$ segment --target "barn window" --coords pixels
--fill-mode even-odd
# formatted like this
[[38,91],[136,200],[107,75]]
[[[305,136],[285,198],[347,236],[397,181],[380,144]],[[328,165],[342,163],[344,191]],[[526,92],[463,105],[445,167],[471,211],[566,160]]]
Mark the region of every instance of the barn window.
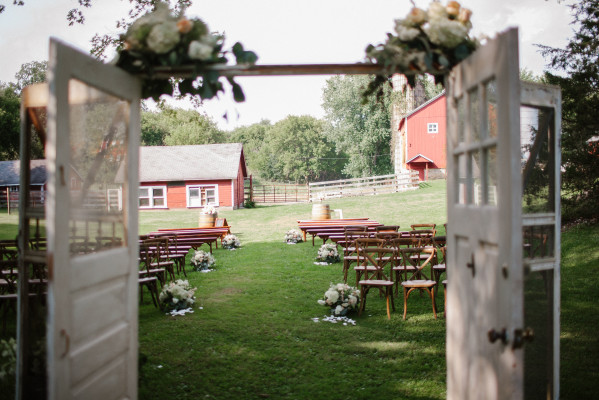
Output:
[[438,123],[428,123],[427,126],[427,133],[438,133]]
[[166,186],[147,186],[139,188],[139,208],[167,208],[166,193]]
[[203,207],[207,205],[217,206],[219,205],[218,198],[218,185],[187,185],[187,207]]

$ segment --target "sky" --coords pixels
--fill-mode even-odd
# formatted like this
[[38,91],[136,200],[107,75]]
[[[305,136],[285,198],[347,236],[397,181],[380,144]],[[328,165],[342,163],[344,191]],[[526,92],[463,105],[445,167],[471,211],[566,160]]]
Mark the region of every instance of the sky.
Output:
[[[303,64],[352,63],[364,61],[364,50],[368,44],[376,44],[384,41],[387,32],[392,32],[395,18],[404,18],[413,5],[407,0],[221,0],[215,1],[195,0],[185,15],[203,19],[213,31],[225,32],[226,46],[230,47],[237,41],[241,41],[246,49],[255,51],[259,57],[258,64]],[[116,20],[126,16],[130,4],[128,0],[93,0],[91,8],[85,10],[86,24],[68,27],[66,12],[77,5],[77,0],[26,0],[23,7],[11,6],[12,0],[0,0],[7,8],[0,16],[0,81],[12,82],[21,65],[28,62],[47,60],[49,37],[56,37],[87,53],[91,47],[90,41],[94,34],[121,33],[116,28]],[[573,33],[570,11],[564,0],[462,0],[461,5],[473,11],[472,20],[474,36],[485,35],[492,37],[499,32],[515,26],[519,28],[520,66],[540,75],[546,63],[534,44],[564,47]],[[229,130],[242,125],[248,125],[267,119],[274,123],[290,115],[311,115],[322,119],[322,90],[329,76],[298,77],[244,77],[236,78],[243,88],[246,96],[246,103],[233,103],[231,93],[221,94],[220,99],[208,101],[198,110],[210,116],[222,129]],[[416,6],[426,9],[431,0],[415,0]],[[173,103],[179,107],[188,108],[193,107],[188,103]],[[226,111],[228,120],[221,117]]]

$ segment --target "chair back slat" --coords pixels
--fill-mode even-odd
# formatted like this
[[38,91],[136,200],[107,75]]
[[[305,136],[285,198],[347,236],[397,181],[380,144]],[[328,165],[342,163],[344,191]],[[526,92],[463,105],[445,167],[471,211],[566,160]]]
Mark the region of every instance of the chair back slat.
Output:
[[432,268],[435,262],[436,249],[428,247],[416,247],[414,248],[400,248],[402,266],[404,267],[405,277],[404,281],[409,280],[429,280],[429,279],[424,270],[427,266],[431,269],[431,273],[429,276],[432,278]]

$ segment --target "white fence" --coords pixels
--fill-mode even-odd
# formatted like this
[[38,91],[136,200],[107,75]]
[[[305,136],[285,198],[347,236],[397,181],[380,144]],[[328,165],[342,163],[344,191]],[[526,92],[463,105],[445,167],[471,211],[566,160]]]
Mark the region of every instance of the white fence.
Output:
[[418,171],[412,170],[404,173],[389,175],[361,178],[323,182],[309,183],[309,202],[318,201],[330,198],[334,198],[358,196],[372,195],[397,192],[416,189],[419,187],[419,178]]

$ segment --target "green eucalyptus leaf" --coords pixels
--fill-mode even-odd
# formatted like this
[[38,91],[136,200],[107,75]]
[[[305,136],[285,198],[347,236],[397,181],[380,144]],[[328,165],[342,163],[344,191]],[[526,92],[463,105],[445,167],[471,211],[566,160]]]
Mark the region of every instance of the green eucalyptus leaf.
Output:
[[459,61],[463,60],[469,56],[470,52],[466,44],[464,43],[461,44],[455,48],[454,53],[455,58]]
[[235,102],[244,102],[245,100],[245,96],[242,89],[240,85],[235,82],[232,83],[232,88]]
[[440,55],[438,58],[438,63],[447,68],[450,66],[449,60],[443,55]]

